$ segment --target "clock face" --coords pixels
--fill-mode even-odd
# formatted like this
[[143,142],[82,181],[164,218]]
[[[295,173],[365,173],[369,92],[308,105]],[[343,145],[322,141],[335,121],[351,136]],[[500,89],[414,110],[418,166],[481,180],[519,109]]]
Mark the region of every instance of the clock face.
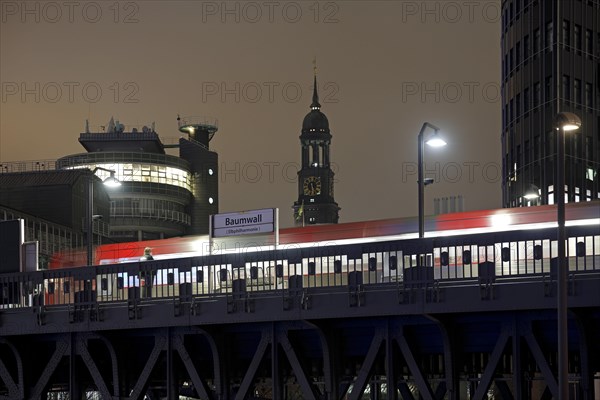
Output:
[[306,178],[305,177],[303,184],[303,189],[304,195],[313,196],[319,195],[321,192],[321,181],[320,177],[317,177],[311,176]]

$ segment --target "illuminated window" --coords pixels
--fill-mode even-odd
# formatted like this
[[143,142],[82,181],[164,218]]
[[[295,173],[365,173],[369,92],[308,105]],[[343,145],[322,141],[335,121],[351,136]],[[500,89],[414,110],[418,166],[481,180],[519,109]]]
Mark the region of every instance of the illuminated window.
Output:
[[[181,187],[191,191],[189,172],[181,169],[163,165],[147,164],[133,164],[106,163],[102,164],[94,164],[82,165],[75,167],[69,169],[84,168],[92,169],[99,167],[114,171],[117,179],[122,182],[142,182],[159,183]],[[109,177],[111,173],[99,169],[96,174],[99,178],[103,180]]]

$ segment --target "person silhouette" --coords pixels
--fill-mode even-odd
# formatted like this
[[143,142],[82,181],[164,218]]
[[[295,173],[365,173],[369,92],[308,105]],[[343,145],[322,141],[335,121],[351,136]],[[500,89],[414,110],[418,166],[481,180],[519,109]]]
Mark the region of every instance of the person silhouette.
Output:
[[147,246],[144,250],[144,254],[140,259],[140,261],[143,261],[154,260],[153,256],[152,255],[152,248],[148,247]]
[[[150,270],[151,271],[140,271],[140,281],[141,293],[142,297],[152,297],[152,288],[154,276],[154,271]],[[152,253],[152,248],[146,247],[144,250],[144,255],[140,259],[140,261],[147,261],[154,260]]]

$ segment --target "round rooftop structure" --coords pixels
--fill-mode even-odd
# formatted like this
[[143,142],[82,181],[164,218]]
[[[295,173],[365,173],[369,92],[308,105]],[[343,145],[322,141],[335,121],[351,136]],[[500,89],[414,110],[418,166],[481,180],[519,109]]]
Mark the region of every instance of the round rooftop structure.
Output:
[[189,134],[193,138],[197,133],[202,132],[206,132],[208,136],[208,141],[211,140],[218,129],[218,121],[216,118],[208,117],[197,116],[181,117],[179,115],[177,119],[178,123],[178,128],[180,132]]

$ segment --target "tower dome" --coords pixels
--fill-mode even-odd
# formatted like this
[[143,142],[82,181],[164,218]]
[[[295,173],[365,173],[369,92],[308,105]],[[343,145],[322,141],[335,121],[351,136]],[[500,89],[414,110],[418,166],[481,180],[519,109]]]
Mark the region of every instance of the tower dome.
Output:
[[316,74],[314,78],[313,96],[312,103],[310,107],[311,111],[306,115],[303,121],[302,128],[302,134],[319,133],[329,133],[329,123],[327,118],[325,114],[320,111],[321,105],[320,105],[318,96]]

